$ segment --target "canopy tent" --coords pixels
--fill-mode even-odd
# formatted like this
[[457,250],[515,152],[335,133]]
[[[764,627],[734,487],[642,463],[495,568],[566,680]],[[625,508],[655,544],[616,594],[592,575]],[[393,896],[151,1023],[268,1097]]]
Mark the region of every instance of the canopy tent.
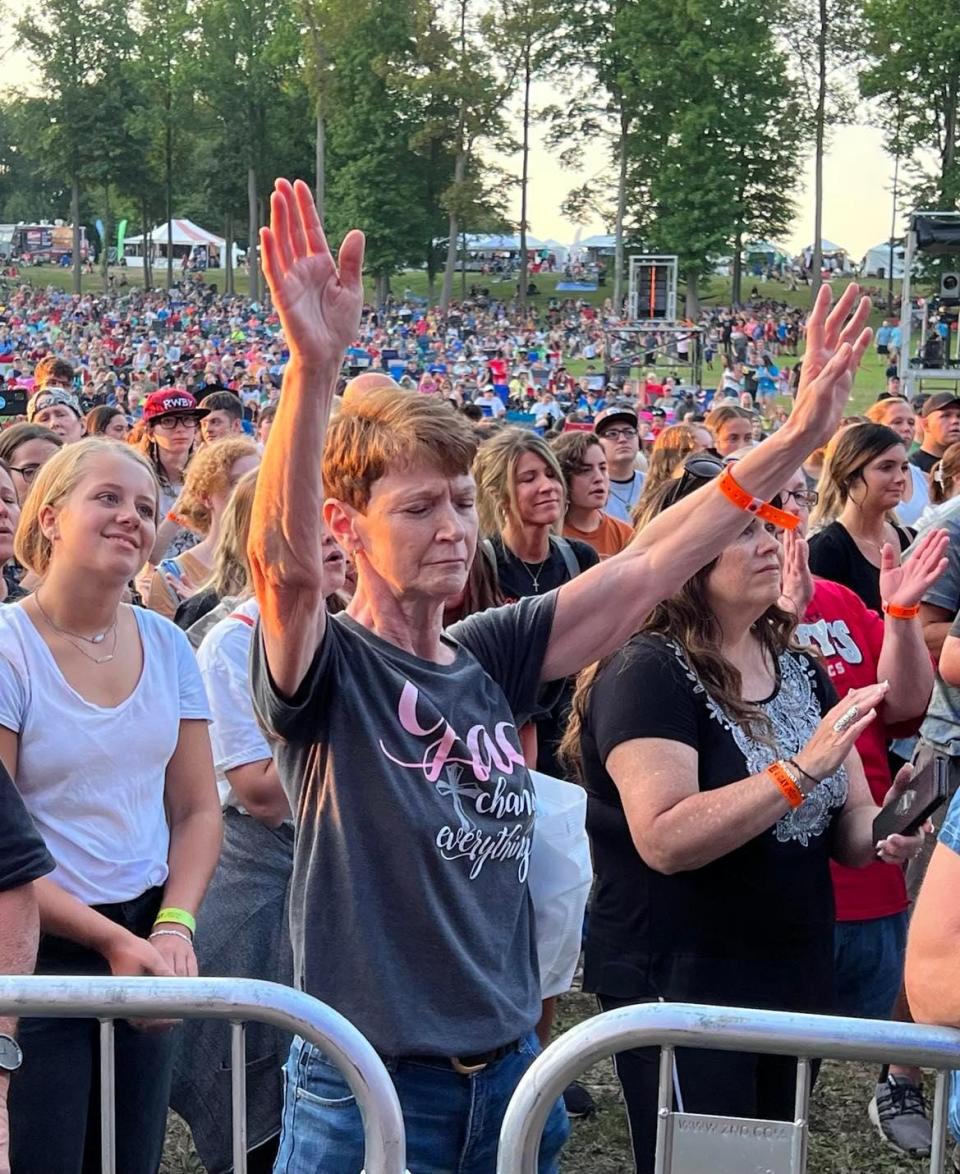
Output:
[[541,246],[541,250],[553,254],[559,264],[564,265],[569,258],[570,248],[551,238],[545,241]]
[[[185,218],[175,218],[170,221],[174,259],[188,258],[195,261],[205,260],[209,267],[221,266],[225,245],[224,239]],[[149,248],[151,258],[155,263],[166,260],[168,240],[168,223],[164,222],[153,229],[147,238],[142,234],[127,237],[124,244],[124,255],[128,266],[143,267],[144,248]],[[238,263],[243,251],[233,241],[233,254],[234,264]]]
[[576,246],[576,253],[585,252],[590,261],[597,262],[603,257],[609,257],[614,255],[616,244],[616,237],[612,234],[596,234],[579,241]]
[[[824,268],[833,270],[846,271],[852,271],[852,264],[850,260],[848,250],[837,244],[825,238],[821,238],[821,258]],[[805,267],[809,268],[812,263],[814,246],[812,244],[803,249],[803,260]]]
[[788,251],[776,244],[765,240],[747,242],[744,251],[748,261],[757,260],[770,264],[777,264],[787,261],[789,257]]
[[[465,238],[465,245],[467,253],[506,253],[519,252],[521,245],[519,234],[468,234]],[[526,240],[526,246],[528,250],[538,249],[544,247],[544,243],[537,238],[528,234]]]
[[[867,250],[860,264],[860,275],[885,279],[891,277],[891,250],[889,241],[884,241]],[[895,240],[893,248],[892,273],[893,279],[902,279],[904,274],[905,254],[905,248],[903,240]]]

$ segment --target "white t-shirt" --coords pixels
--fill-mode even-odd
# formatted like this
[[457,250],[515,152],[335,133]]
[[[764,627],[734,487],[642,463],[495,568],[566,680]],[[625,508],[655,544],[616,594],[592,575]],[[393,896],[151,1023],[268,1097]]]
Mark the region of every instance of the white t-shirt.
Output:
[[498,417],[505,414],[506,409],[500,397],[491,391],[486,391],[477,396],[474,402],[481,406],[485,406],[490,408],[494,417]]
[[226,770],[272,757],[271,750],[254,715],[251,693],[249,666],[250,648],[259,613],[257,599],[249,599],[236,606],[232,613],[214,625],[203,639],[197,652],[197,659],[213,718],[210,732],[219,793],[223,806],[245,811],[226,777]]
[[165,773],[178,741],[181,719],[209,719],[209,710],[192,650],[183,632],[156,612],[134,608],[143,648],[143,672],[131,695],[117,707],[102,707],[82,698],[65,680],[53,656],[22,606],[0,607],[0,725],[20,734],[16,785],[57,866],[51,879],[88,906],[130,900],[167,880],[169,833],[164,806]]

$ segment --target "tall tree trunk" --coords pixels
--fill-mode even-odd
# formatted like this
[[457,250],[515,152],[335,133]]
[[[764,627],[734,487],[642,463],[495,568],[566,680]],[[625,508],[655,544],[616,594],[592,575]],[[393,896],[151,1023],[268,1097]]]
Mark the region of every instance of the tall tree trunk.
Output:
[[73,281],[73,290],[74,294],[80,294],[82,289],[81,246],[79,199],[80,186],[79,173],[75,170],[71,178],[71,207],[73,254],[72,259]]
[[958,123],[958,83],[960,79],[956,73],[950,79],[944,113],[944,139],[941,160],[941,206],[945,208],[953,208],[956,203],[958,188],[958,179],[953,174],[955,164]]
[[630,117],[621,99],[620,118],[620,135],[618,149],[618,178],[613,281],[613,300],[614,314],[619,317],[622,309],[624,272],[624,223],[626,211],[627,169],[627,142]]
[[384,271],[379,271],[375,276],[375,298],[377,307],[379,308],[385,305],[390,293],[390,277],[388,272]]
[[322,110],[321,101],[318,97],[316,105],[316,136],[315,159],[315,193],[318,212],[321,224],[325,224],[325,122]]
[[521,200],[520,231],[520,273],[518,306],[521,320],[525,318],[528,279],[527,236],[527,216],[528,194],[530,109],[531,69],[531,47],[529,41],[524,46],[523,68],[524,72]]
[[169,82],[166,93],[165,160],[165,198],[167,233],[167,243],[166,282],[168,290],[174,282],[173,256],[173,162],[172,105]]
[[110,213],[109,182],[104,186],[104,206],[103,221],[104,231],[102,243],[102,265],[101,270],[103,291],[105,295],[109,292],[109,249],[108,244],[110,237]]
[[249,296],[252,301],[260,301],[259,258],[259,236],[258,232],[259,224],[257,189],[257,176],[255,167],[251,165],[248,169],[248,236],[249,242],[247,254],[249,273]]
[[[455,208],[449,212],[448,227],[448,243],[444,271],[440,307],[442,316],[445,322],[449,309],[452,293],[457,254],[457,239],[459,231],[459,217]],[[467,162],[466,133],[466,99],[461,91],[458,111],[457,152],[454,165],[453,186],[458,196],[464,182]],[[459,45],[459,59],[462,69],[466,64],[466,27],[468,0],[460,0]]]
[[694,322],[698,320],[700,312],[699,293],[698,285],[700,276],[696,270],[689,270],[686,276],[686,301],[685,314],[686,318]]
[[147,198],[145,194],[141,196],[141,210],[142,226],[141,233],[143,241],[142,247],[143,257],[143,282],[145,291],[152,288],[152,263],[151,253],[152,243],[150,236],[151,232],[148,217],[148,211]]
[[734,242],[734,249],[732,263],[731,296],[731,303],[735,306],[742,304],[742,269],[743,235],[742,227],[738,226]]
[[233,216],[228,213],[225,218],[225,230],[224,234],[225,242],[224,270],[225,274],[225,293],[231,296],[234,292],[233,240]]
[[[440,308],[442,318],[446,319],[452,297],[453,284],[457,257],[457,240],[459,233],[458,215],[455,210],[451,210],[448,219],[448,241],[441,293]],[[455,160],[453,185],[456,189],[462,184],[465,172],[466,155],[461,150]]]
[[812,296],[816,297],[821,284],[822,260],[823,171],[827,85],[827,68],[828,0],[819,0],[819,31],[817,41],[818,65],[818,95],[815,125],[815,192],[814,237],[812,262],[811,287]]
[[461,231],[461,300],[466,300],[467,294],[466,265],[466,233]]

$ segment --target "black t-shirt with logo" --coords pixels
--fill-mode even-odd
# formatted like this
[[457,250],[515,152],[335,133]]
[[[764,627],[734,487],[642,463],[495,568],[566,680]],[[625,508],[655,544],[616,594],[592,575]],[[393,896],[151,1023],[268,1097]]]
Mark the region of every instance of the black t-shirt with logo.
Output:
[[[575,539],[551,539],[549,558],[541,565],[524,563],[505,546],[499,535],[492,540],[501,595],[506,602],[513,602],[526,597],[545,594],[569,581],[574,577],[564,557],[561,542],[572,552],[581,573],[600,562],[599,556],[590,545]],[[565,683],[555,702],[546,713],[537,720],[537,770],[555,777],[565,777],[556,754],[565,729],[573,692],[573,680]]]
[[772,723],[776,750],[753,737],[726,716],[690,668],[679,645],[655,634],[640,634],[601,667],[589,697],[581,741],[588,810],[587,820],[597,881],[586,946],[584,989],[621,999],[662,999],[811,1011],[829,1011],[833,1004],[833,897],[829,865],[832,834],[848,793],[844,769],[821,783],[798,809],[788,811],[771,827],[732,852],[700,868],[666,875],[646,865],[634,845],[618,791],[604,764],[616,746],[635,739],[660,738],[688,745],[697,751],[699,790],[715,790],[759,772],[776,759],[792,757],[808,740],[836,696],[824,672],[806,655],[790,651],[779,657],[780,681],[776,692],[760,705]]

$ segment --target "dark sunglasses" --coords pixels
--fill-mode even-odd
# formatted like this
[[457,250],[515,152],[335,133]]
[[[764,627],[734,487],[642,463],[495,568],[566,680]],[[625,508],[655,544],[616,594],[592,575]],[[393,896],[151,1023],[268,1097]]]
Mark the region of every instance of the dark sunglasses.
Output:
[[[729,463],[705,453],[695,453],[685,458],[682,464],[683,472],[680,477],[675,479],[664,499],[663,508],[668,508],[707,482],[720,475]],[[769,504],[778,509],[783,508],[783,496],[778,494],[771,499]]]

